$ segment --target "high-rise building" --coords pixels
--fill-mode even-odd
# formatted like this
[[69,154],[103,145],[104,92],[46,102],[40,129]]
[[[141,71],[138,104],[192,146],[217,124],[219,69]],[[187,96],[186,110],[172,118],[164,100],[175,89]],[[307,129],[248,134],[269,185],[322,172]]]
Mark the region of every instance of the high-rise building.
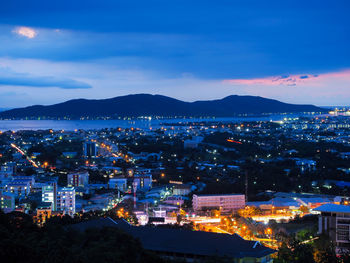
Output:
[[85,157],[89,158],[93,158],[97,156],[98,148],[95,142],[88,141],[90,142],[85,142],[83,146],[83,153]]
[[52,205],[52,211],[56,211],[57,205],[56,206],[57,190],[57,183],[55,182],[53,182],[48,185],[42,187],[42,202],[47,203],[51,203]]
[[318,228],[318,232],[324,234],[328,235],[329,237],[335,244],[337,253],[350,253],[350,206],[333,204],[324,204],[313,210],[320,212]]
[[52,183],[51,185],[44,186],[42,189],[42,202],[49,203],[53,204],[52,205],[52,211],[57,211],[64,212],[72,217],[75,213],[75,191],[74,187],[69,187],[57,188],[57,184],[56,183]]
[[61,211],[64,212],[69,215],[72,216],[75,214],[75,191],[74,187],[66,187],[58,189],[57,194],[56,202],[57,206],[57,211]]
[[79,172],[71,173],[67,174],[67,183],[68,187],[84,187],[88,186],[89,182],[89,174],[86,170],[85,172]]

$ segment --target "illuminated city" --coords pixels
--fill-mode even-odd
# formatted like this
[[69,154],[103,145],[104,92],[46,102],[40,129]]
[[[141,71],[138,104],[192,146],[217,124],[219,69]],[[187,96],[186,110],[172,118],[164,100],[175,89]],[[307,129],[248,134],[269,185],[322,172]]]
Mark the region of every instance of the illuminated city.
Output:
[[350,38],[349,3],[345,1],[326,2],[290,1],[146,1],[48,1],[14,0],[0,5],[0,187],[0,262],[66,262],[79,263],[102,262],[149,263],[212,262],[259,263],[350,263]]

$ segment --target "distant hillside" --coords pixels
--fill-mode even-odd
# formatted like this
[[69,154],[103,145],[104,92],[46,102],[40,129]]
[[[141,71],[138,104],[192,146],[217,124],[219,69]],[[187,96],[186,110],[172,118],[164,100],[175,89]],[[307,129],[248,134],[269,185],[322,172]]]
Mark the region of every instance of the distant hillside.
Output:
[[133,95],[122,96],[109,99],[96,100],[78,99],[48,106],[43,106],[39,105],[9,110],[0,113],[0,119],[11,119],[34,118],[42,117],[43,118],[61,118],[65,117],[73,119],[78,119],[84,117],[94,118],[99,117],[119,117],[158,116],[170,117],[179,116],[208,116],[227,117],[236,116],[240,114],[284,113],[311,112],[325,112],[326,110],[312,105],[298,105],[285,103],[275,100],[254,96],[241,96],[233,95],[217,100],[206,101],[186,102],[160,95],[137,94]]

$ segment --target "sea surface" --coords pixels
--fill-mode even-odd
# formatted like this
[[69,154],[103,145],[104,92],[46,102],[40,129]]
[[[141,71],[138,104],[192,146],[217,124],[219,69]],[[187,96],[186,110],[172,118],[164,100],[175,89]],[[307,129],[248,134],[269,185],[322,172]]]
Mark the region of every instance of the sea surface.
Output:
[[25,130],[47,130],[47,129],[72,131],[76,129],[93,130],[108,128],[132,128],[130,127],[137,128],[148,129],[150,128],[155,129],[167,124],[174,124],[172,123],[184,124],[188,123],[188,125],[193,122],[231,122],[254,121],[279,121],[291,117],[298,117],[295,115],[272,115],[268,116],[248,117],[212,118],[189,118],[183,119],[179,118],[173,119],[140,119],[118,120],[0,120],[0,131],[6,131],[10,130],[14,131]]

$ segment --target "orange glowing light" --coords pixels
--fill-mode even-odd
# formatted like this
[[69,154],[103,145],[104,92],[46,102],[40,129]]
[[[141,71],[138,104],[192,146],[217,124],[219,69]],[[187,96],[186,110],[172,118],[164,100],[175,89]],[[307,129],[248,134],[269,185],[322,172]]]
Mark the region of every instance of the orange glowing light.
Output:
[[227,139],[227,142],[237,143],[238,144],[243,144],[241,142],[230,139]]

